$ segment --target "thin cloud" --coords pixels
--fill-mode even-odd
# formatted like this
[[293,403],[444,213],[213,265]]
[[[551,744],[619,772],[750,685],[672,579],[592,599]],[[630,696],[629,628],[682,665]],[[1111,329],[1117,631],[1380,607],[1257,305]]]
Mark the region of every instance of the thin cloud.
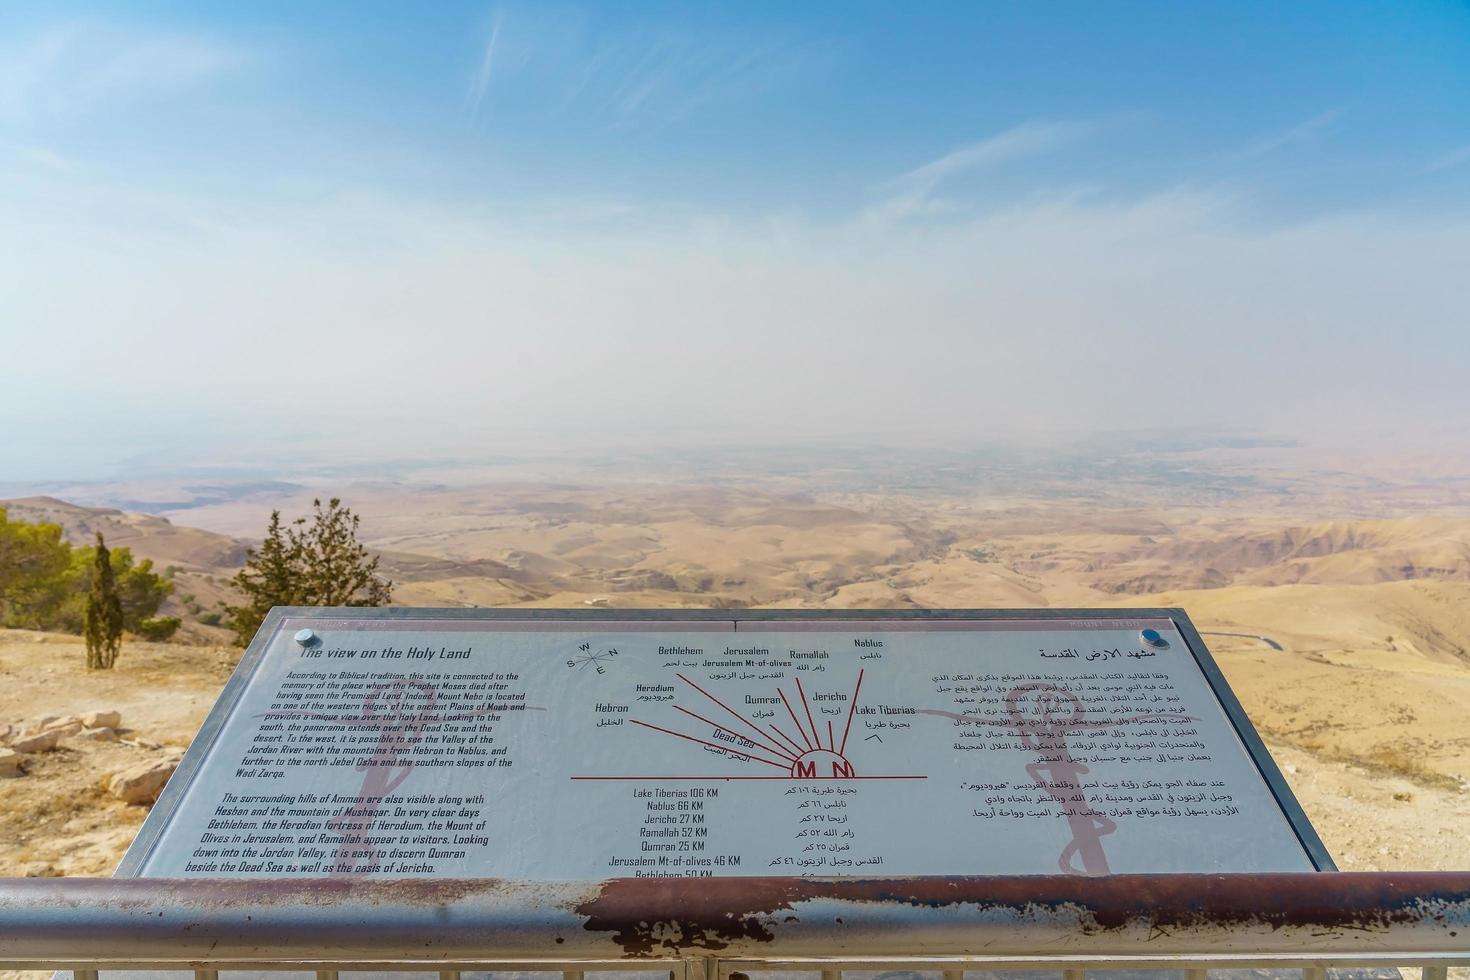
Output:
[[825,39],[799,39],[753,35],[736,36],[678,29],[662,24],[617,31],[596,31],[581,14],[553,8],[510,6],[496,10],[468,88],[470,111],[479,112],[493,87],[518,106],[543,105],[545,116],[587,117],[602,126],[658,126],[674,123],[715,105],[728,105],[769,93],[826,71],[840,56],[842,42]]
[[1083,138],[1098,127],[1095,122],[1071,121],[1031,120],[987,138],[963,145],[902,175],[883,186],[888,196],[863,212],[863,220],[870,222],[889,222],[948,209],[934,196],[942,184],[958,175],[999,165],[1050,151]]
[[[608,106],[626,122],[632,120],[665,124],[690,116],[706,106],[768,93],[797,80],[806,72],[830,61],[833,51],[825,43],[795,44],[773,41],[733,44],[726,41],[708,42],[680,36],[664,37],[640,51],[638,43],[628,38],[631,65],[621,78],[612,79]],[[622,59],[615,58],[609,63],[616,64]]]
[[1436,158],[1424,167],[1421,172],[1428,173],[1454,168],[1470,162],[1470,143],[1452,150]]
[[488,91],[494,74],[496,49],[502,27],[503,11],[498,8],[494,14],[479,66],[474,76],[470,89],[471,113],[477,116]]
[[51,149],[41,146],[24,145],[16,148],[16,155],[32,164],[50,171],[62,173],[69,173],[75,169],[75,165],[71,159]]
[[1323,112],[1279,132],[1257,139],[1231,155],[1232,160],[1243,161],[1260,157],[1289,146],[1310,141],[1331,127],[1343,115],[1344,109],[1338,107]]
[[238,70],[252,60],[249,51],[208,37],[171,32],[151,33],[99,23],[76,22],[59,25],[0,47],[0,121],[24,123],[89,112],[111,104],[192,87]]

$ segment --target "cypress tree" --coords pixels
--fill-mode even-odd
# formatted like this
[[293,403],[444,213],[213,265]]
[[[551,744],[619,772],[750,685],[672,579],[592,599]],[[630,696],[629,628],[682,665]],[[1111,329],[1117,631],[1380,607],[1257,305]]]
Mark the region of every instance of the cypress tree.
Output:
[[101,532],[97,532],[94,565],[84,617],[84,633],[88,669],[111,669],[118,655],[123,628],[124,616],[109,552]]

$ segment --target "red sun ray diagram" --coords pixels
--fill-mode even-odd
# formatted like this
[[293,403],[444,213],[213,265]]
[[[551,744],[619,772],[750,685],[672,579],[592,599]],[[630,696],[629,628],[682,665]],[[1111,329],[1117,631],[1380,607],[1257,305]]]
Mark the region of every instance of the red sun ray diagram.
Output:
[[842,728],[838,731],[830,719],[819,722],[814,716],[800,677],[794,678],[794,694],[779,686],[766,701],[783,709],[785,716],[764,725],[731,707],[724,700],[681,673],[675,675],[684,686],[686,706],[676,703],[669,705],[677,714],[661,724],[629,718],[631,724],[659,735],[702,746],[746,765],[748,774],[689,775],[685,774],[629,776],[573,776],[573,780],[840,780],[925,779],[924,775],[861,775],[847,753],[865,671],[859,670]]

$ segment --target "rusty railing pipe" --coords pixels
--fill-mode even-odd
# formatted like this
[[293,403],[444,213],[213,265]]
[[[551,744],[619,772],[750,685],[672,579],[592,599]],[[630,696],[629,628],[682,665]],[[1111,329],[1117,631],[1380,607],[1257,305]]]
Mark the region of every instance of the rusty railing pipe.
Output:
[[433,879],[382,881],[355,879],[0,879],[0,965],[53,964],[126,966],[130,964],[405,963],[535,962],[672,960],[705,957],[748,960],[985,959],[1044,955],[1077,959],[1299,958],[1470,963],[1470,872],[1218,875],[1123,875],[1107,877],[933,877],[874,879],[754,878],[618,879],[593,883]]

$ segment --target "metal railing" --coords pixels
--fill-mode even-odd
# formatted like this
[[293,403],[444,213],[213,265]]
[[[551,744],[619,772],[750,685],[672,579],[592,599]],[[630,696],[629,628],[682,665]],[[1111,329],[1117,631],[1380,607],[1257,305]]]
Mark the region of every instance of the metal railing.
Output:
[[0,879],[0,968],[74,970],[76,980],[96,980],[98,970],[192,970],[199,980],[216,980],[219,970],[315,971],[319,980],[333,980],[339,971],[436,972],[445,980],[465,971],[556,971],[573,980],[593,971],[660,970],[683,980],[729,980],[750,971],[805,970],[838,980],[842,970],[934,970],[956,980],[967,970],[1062,970],[1066,980],[1080,980],[1086,970],[1181,969],[1194,980],[1217,968],[1300,968],[1305,980],[1320,980],[1333,967],[1419,967],[1426,980],[1444,980],[1450,966],[1470,966],[1470,872],[1210,875],[1123,875],[1107,877],[933,877],[874,879],[751,878],[619,879],[591,883],[437,879],[383,881],[343,878],[302,880]]

